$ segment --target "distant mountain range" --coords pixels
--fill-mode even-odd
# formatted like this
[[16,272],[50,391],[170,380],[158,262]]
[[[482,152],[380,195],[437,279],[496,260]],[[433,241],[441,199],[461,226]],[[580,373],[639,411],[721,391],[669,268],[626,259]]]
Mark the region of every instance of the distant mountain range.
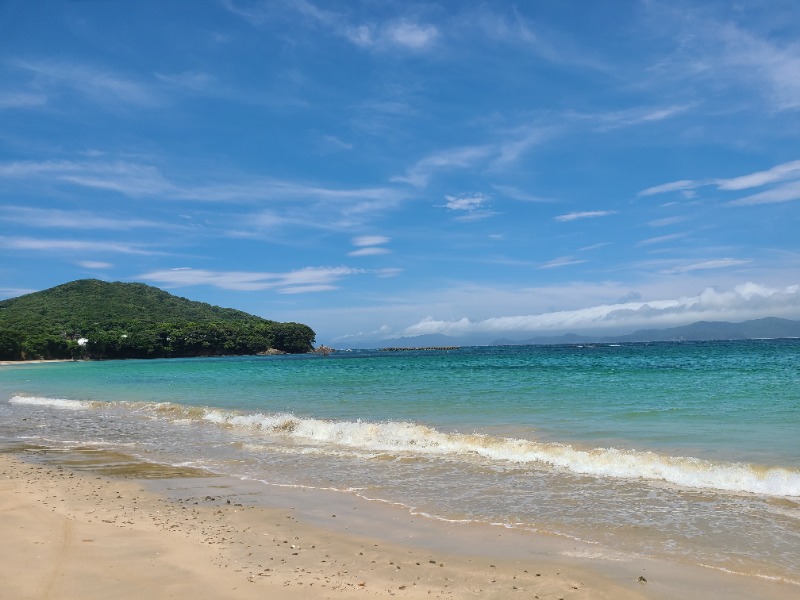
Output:
[[[737,323],[718,321],[700,321],[688,325],[662,329],[642,329],[626,335],[575,334],[571,333],[557,336],[543,336],[513,339],[503,338],[478,342],[479,345],[532,345],[640,342],[683,341],[740,340],[766,338],[800,338],[800,321],[771,317]],[[476,344],[474,337],[468,342],[461,338],[437,334],[398,338],[382,341],[383,346],[402,347],[419,347],[469,345]]]

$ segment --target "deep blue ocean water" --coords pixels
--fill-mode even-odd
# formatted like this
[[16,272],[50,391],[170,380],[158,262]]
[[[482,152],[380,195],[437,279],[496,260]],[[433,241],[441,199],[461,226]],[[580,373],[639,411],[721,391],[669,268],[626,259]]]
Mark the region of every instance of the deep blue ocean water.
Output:
[[800,581],[800,356],[800,340],[759,340],[755,341],[564,346],[479,347],[445,351],[357,351],[318,355],[60,363],[0,367],[0,442],[66,446],[89,445],[121,449],[149,460],[196,466],[264,483],[337,489],[369,499],[390,501],[431,518],[486,522],[565,536],[627,553],[660,556],[733,571]]

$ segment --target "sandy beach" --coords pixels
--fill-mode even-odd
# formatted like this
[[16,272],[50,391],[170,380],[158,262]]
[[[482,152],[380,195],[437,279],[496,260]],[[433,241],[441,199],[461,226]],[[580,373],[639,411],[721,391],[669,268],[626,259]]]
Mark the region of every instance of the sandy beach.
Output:
[[26,599],[241,598],[505,598],[578,599],[691,598],[794,598],[798,588],[794,586],[638,558],[634,559],[503,528],[430,521],[384,505],[375,505],[339,494],[299,489],[276,489],[270,506],[255,500],[254,487],[200,473],[134,461],[117,453],[18,449],[0,454],[0,578],[3,598]]

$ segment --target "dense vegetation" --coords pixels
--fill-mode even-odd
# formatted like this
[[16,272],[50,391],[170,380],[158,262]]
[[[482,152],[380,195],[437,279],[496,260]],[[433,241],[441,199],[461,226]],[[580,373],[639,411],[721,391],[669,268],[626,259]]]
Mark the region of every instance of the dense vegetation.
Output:
[[79,280],[39,292],[0,302],[0,360],[92,358],[97,359],[180,357],[254,354],[274,350],[290,353],[304,353],[312,350],[316,333],[304,324],[269,321],[244,312],[180,298],[157,288],[139,283],[110,283],[97,280]]

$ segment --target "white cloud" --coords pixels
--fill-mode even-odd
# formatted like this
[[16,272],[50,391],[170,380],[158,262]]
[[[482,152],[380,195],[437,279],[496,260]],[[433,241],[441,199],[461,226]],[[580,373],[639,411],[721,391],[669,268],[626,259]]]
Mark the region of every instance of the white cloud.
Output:
[[582,212],[574,212],[554,217],[554,220],[561,222],[568,222],[580,219],[604,217],[605,216],[616,214],[616,211],[584,211]]
[[780,164],[765,171],[757,172],[742,176],[728,179],[722,179],[714,181],[720,190],[740,190],[763,186],[771,183],[783,181],[790,179],[800,179],[800,159],[786,163]]
[[480,193],[455,196],[451,195],[445,195],[446,203],[442,207],[459,214],[454,218],[459,221],[475,221],[488,218],[496,214],[494,211],[488,210],[488,204],[492,197]]
[[352,243],[356,246],[360,247],[367,246],[375,246],[389,243],[391,238],[385,236],[375,235],[369,236],[360,236],[353,238]]
[[473,212],[481,209],[491,199],[487,196],[479,193],[477,194],[456,196],[448,195],[445,196],[446,202],[445,207],[454,211],[462,211]]
[[692,189],[702,184],[702,182],[691,180],[681,180],[672,182],[651,187],[641,191],[636,195],[641,196],[647,196],[681,190]]
[[332,28],[335,33],[344,37],[357,46],[366,49],[382,51],[401,50],[416,52],[424,51],[432,47],[440,37],[440,30],[432,24],[415,22],[407,19],[394,20],[381,23],[372,23],[355,25],[347,21],[344,17],[330,13],[325,13],[326,19],[319,19]]
[[395,45],[407,48],[413,50],[423,50],[434,44],[439,36],[439,32],[437,28],[428,24],[420,24],[407,21],[399,21],[393,23],[387,24],[384,29],[385,38]]
[[430,316],[404,330],[403,335],[443,334],[457,336],[480,333],[572,331],[672,326],[702,320],[741,320],[787,314],[797,314],[800,310],[800,285],[793,285],[780,289],[749,282],[725,291],[708,288],[697,295],[668,299],[601,305],[582,309],[509,317],[494,317],[476,321],[465,318],[454,320],[438,320]]
[[389,249],[381,247],[365,247],[350,252],[346,255],[353,257],[373,256],[389,254],[391,252]]
[[769,190],[748,196],[730,202],[729,205],[734,206],[743,206],[765,204],[779,203],[800,200],[800,181],[796,181],[779,186]]
[[359,236],[352,239],[352,244],[359,248],[348,253],[348,256],[355,257],[384,255],[392,252],[388,249],[381,246],[390,242],[390,238],[385,236],[375,235],[369,235],[367,236]]

